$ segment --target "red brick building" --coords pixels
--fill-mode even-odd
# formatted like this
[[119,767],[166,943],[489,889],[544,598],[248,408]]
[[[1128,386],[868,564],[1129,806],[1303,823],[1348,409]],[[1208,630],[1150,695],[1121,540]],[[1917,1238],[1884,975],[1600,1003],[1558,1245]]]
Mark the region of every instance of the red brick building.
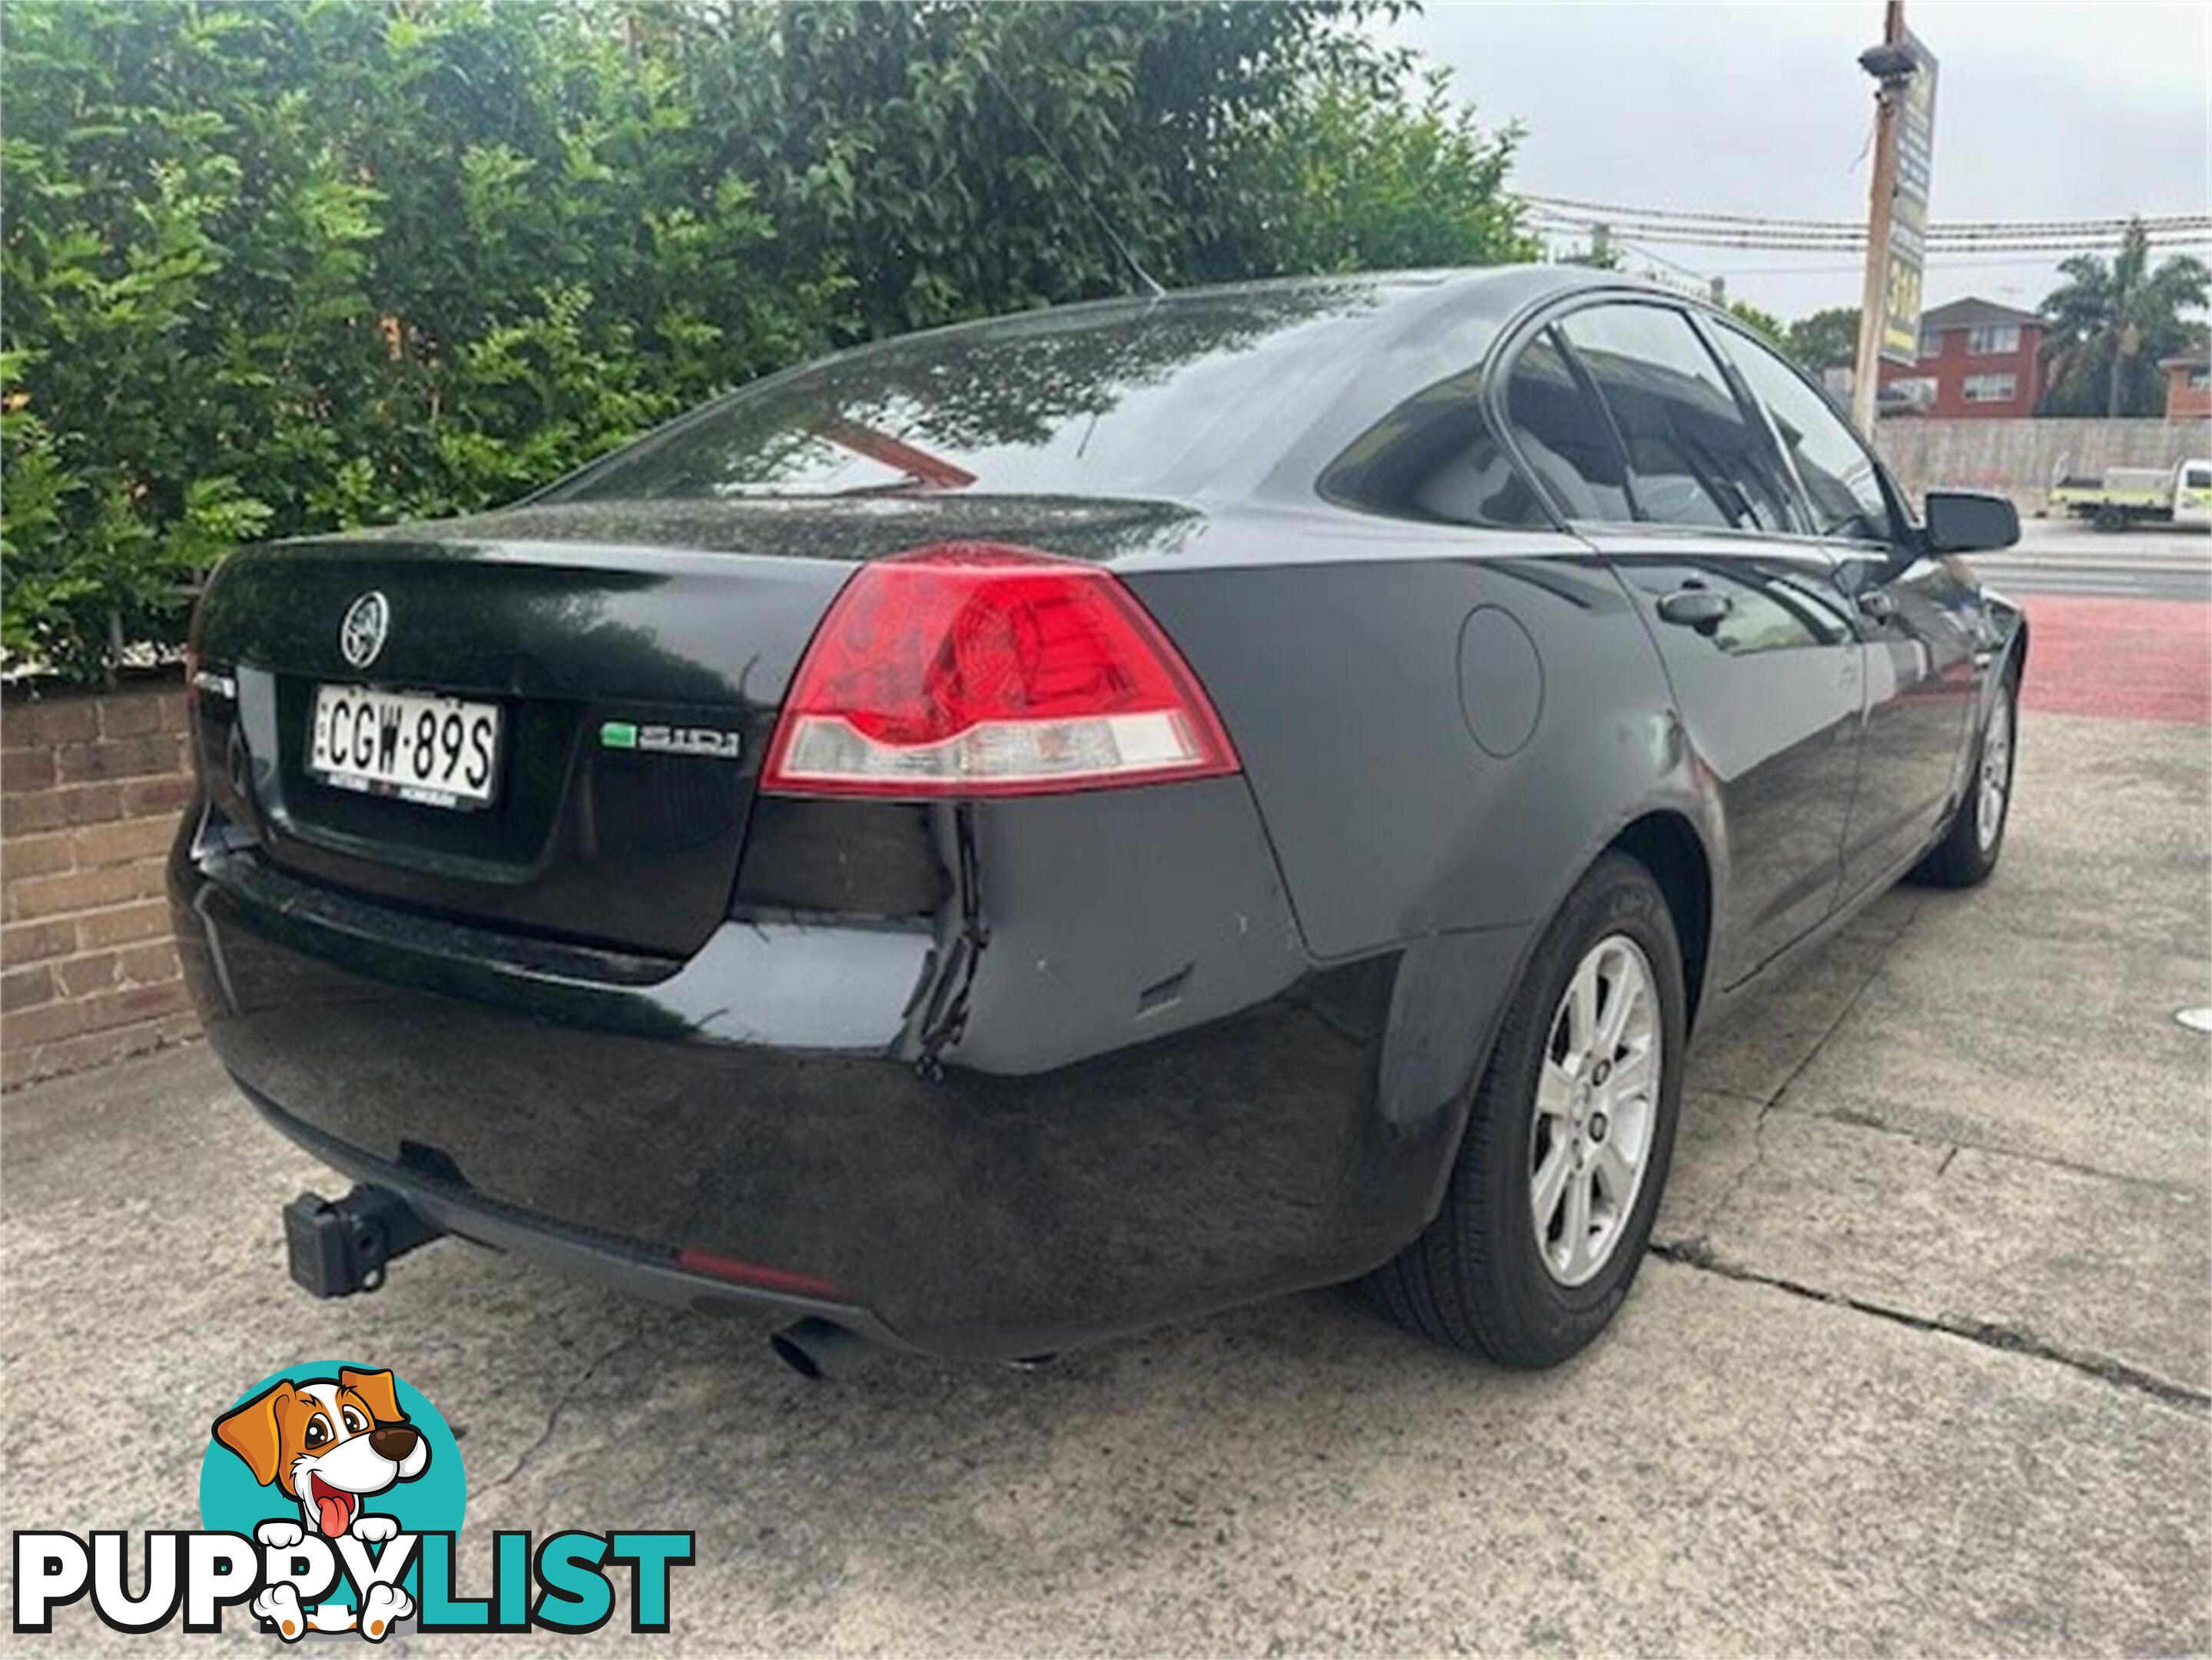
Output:
[[2212,362],[2201,353],[2161,359],[2160,367],[2166,376],[2165,416],[2170,421],[2212,417]]
[[2039,355],[2045,326],[2039,314],[1974,297],[1929,309],[1922,314],[1918,360],[1910,365],[1886,361],[1881,366],[1880,404],[1884,413],[1917,413],[1944,417],[2008,417],[2033,415],[2042,389]]

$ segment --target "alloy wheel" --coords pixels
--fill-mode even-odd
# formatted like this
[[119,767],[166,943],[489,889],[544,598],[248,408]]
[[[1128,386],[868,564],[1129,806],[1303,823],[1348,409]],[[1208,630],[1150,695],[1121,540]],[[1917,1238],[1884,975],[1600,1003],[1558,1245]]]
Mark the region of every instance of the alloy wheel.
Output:
[[1580,960],[1555,1011],[1534,1096],[1528,1174],[1532,1223],[1540,1256],[1553,1281],[1570,1287],[1587,1283],[1610,1262],[1627,1229],[1649,1164],[1662,1075],[1662,1037],[1656,978],[1643,947],[1624,933],[1599,939]]
[[1985,854],[1994,846],[2002,825],[2007,806],[2012,760],[2010,697],[2001,694],[1988,719],[1980,756],[1976,830],[1979,848]]

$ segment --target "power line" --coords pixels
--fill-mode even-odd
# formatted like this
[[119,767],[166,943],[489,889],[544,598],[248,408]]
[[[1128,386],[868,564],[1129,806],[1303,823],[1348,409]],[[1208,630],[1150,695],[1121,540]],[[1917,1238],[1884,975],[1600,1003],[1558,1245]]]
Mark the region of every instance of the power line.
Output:
[[[1703,228],[1573,215],[1540,207],[1530,215],[1530,223],[1540,228],[1584,232],[1601,225],[1613,233],[1673,245],[1852,252],[1864,246],[1864,233],[1843,229],[1819,232],[1786,228],[1763,231],[1751,226]],[[1923,243],[1930,251],[2094,252],[2112,247],[2115,239],[2085,234],[1960,234],[1930,227]],[[2153,246],[2198,246],[2212,242],[2212,217],[2199,225],[2162,226],[2145,238]]]
[[1615,237],[1613,240],[1616,246],[1638,254],[1694,281],[1704,289],[1710,289],[1714,279],[1712,275],[1692,268],[1626,240]]
[[[1750,277],[1790,275],[1837,275],[1861,272],[1863,262],[1842,263],[1770,265],[1726,265],[1717,274]],[[1984,254],[1945,256],[1941,264],[1945,270],[1966,265],[1996,271],[2047,269],[2051,263],[2047,257]]]
[[[1532,206],[1577,222],[1641,222],[1674,230],[1702,227],[1732,227],[1784,234],[1863,235],[1863,224],[1854,221],[1814,219],[1723,211],[1640,207],[1526,192],[1521,198]],[[1929,238],[1964,237],[2009,240],[2029,236],[2064,238],[2120,235],[2139,222],[2153,238],[2185,231],[2212,230],[2212,213],[2199,212],[2046,220],[1935,222],[1925,228]]]
[[[1604,234],[1624,240],[1692,248],[1858,254],[1866,247],[1863,229],[1841,222],[1759,220],[1751,216],[1718,215],[1705,222],[1674,210],[1601,211],[1598,207],[1553,206],[1565,198],[1528,198],[1531,228],[1553,235]],[[2141,223],[2148,243],[2165,250],[2212,248],[2212,214],[2160,216],[2135,222],[1980,222],[1930,225],[1922,234],[1928,255],[1956,258],[1990,253],[2057,255],[2106,252],[2117,240],[2116,225]]]
[[[1724,277],[1731,282],[1740,279],[1753,280],[1768,277],[1842,275],[1863,272],[1863,261],[1848,263],[1798,264],[1774,265],[1724,263],[1706,276]],[[2051,262],[2046,257],[1987,254],[1946,255],[1941,263],[1944,270],[1965,265],[1999,271],[2047,269]],[[1655,260],[1659,256],[1639,247],[1637,251]],[[1615,245],[1626,247],[1634,246],[1615,239]]]
[[[1863,256],[1866,228],[1854,222],[1660,207],[1642,208],[1531,192],[1522,197],[1530,228],[1547,238],[1606,240],[1654,265],[1709,288],[1731,274],[1746,278],[1791,274],[1848,274],[1859,265],[1840,264],[1746,265],[1735,261],[1725,273],[1704,272],[1659,251],[1660,246],[1754,253]],[[2148,242],[2163,249],[2212,250],[2212,212],[2012,221],[1961,221],[1929,223],[1922,231],[1925,256],[1946,265],[1974,265],[2024,269],[2069,255],[2107,252],[2133,227],[2140,227]]]
[[[1731,283],[1773,277],[1852,275],[1863,271],[1863,263],[1771,264],[1725,260],[1711,270],[1694,268],[1659,252],[1638,240],[1612,234],[1611,245],[1682,277],[1694,280],[1701,292],[1709,292],[1716,279]],[[1946,269],[1969,265],[1996,271],[2045,270],[2052,264],[2049,256],[2002,251],[1942,253],[1940,264]],[[1540,228],[1545,234],[1566,242],[1588,228],[1577,226],[1572,234],[1555,227]],[[1780,252],[1777,250],[1750,249],[1738,252]]]
[[[1586,234],[1601,227],[1618,241],[1633,238],[1644,242],[1686,247],[1729,249],[1753,252],[1863,253],[1865,241],[1742,236],[1656,234],[1644,227],[1612,225],[1602,222],[1543,220],[1531,221],[1531,228],[1554,234]],[[1931,242],[1925,245],[1929,257],[1960,258],[1984,254],[2027,254],[2062,255],[2103,252],[2112,245],[2087,241],[1989,241]],[[2212,232],[2160,240],[2150,245],[2161,250],[2212,248]]]

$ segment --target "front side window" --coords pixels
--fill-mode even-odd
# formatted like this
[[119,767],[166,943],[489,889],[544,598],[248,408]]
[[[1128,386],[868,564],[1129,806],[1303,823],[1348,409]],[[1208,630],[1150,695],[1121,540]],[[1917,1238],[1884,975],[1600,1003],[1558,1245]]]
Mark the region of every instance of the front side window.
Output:
[[2012,400],[2017,393],[2017,377],[2012,374],[1972,375],[1965,378],[1963,386],[1965,399],[1969,402],[2001,402]]
[[1731,329],[1724,331],[1727,351],[1754,398],[1765,407],[1784,448],[1790,453],[1814,516],[1815,532],[1821,536],[1864,541],[1889,541],[1893,535],[1889,506],[1871,455],[1826,399],[1785,362],[1747,336]]
[[1596,306],[1571,313],[1559,328],[1594,382],[1618,429],[1628,464],[1628,487],[1637,520],[1699,528],[1779,531],[1790,529],[1789,493],[1765,440],[1737,402],[1719,366],[1683,314],[1667,307],[1626,303]]

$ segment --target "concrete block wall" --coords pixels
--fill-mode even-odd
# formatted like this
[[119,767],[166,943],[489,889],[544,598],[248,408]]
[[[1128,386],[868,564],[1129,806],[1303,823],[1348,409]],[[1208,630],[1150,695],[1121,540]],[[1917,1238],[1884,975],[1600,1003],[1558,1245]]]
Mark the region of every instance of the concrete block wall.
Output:
[[189,789],[184,696],[173,684],[96,696],[60,695],[0,705],[0,1088],[81,1069],[190,1037],[198,1028],[181,980],[163,890],[164,860]]
[[2151,418],[1953,418],[1893,416],[1878,423],[1875,445],[1908,495],[1916,498],[1929,489],[1947,486],[1990,490],[2008,496],[2024,515],[2043,511],[2049,486],[2060,468],[2071,474],[2095,475],[2112,466],[2169,466],[2191,458],[2212,458],[2212,423]]

